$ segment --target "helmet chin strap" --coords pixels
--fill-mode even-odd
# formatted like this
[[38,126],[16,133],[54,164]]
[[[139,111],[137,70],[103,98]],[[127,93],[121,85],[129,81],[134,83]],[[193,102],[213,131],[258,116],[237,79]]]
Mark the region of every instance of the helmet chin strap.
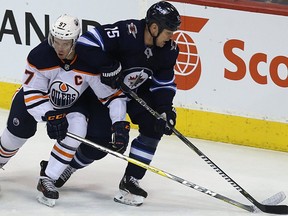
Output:
[[[75,43],[73,43],[73,44],[70,49],[70,50],[66,56],[65,58],[66,60],[68,56],[73,52],[75,47]],[[72,57],[72,59],[73,59],[73,58]]]
[[157,23],[158,28],[158,32],[157,36],[153,36],[153,34],[151,32],[150,27],[151,25],[148,26],[148,31],[151,36],[153,39],[153,46],[157,46],[156,43],[156,41],[158,37],[163,30],[163,28],[160,28],[158,24]]
[[[67,58],[74,50],[76,44],[76,40],[72,40],[74,41],[71,43],[73,43],[68,53],[65,57],[66,60]],[[73,59],[72,57],[71,59]],[[74,57],[74,56],[73,55],[73,57]]]

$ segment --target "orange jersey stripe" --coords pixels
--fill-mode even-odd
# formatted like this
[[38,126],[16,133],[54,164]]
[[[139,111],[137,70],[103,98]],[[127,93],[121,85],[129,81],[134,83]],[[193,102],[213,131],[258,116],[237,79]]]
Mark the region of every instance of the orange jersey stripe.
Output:
[[35,66],[28,62],[28,65],[33,68],[36,68],[39,72],[43,71],[46,72],[48,70],[52,70],[58,68],[60,68],[60,66],[56,66],[48,68],[39,69]]
[[31,101],[36,100],[40,98],[46,99],[50,97],[47,95],[45,96],[33,96],[26,99],[25,98],[25,103],[27,103]]
[[111,100],[111,99],[116,97],[120,95],[122,92],[123,91],[119,90],[117,92],[110,96],[104,99],[99,99],[100,102],[104,103],[106,101]]
[[100,76],[100,74],[94,74],[90,72],[87,72],[79,70],[73,69],[73,71],[77,73],[84,74],[92,76]]

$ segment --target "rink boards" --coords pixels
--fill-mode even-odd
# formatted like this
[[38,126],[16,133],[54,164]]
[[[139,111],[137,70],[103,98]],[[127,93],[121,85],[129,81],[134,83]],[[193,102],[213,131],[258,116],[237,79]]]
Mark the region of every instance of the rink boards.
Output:
[[[283,151],[288,151],[287,139],[288,99],[288,60],[287,55],[288,39],[288,10],[283,7],[270,5],[264,8],[259,2],[252,5],[241,4],[244,0],[235,2],[228,0],[217,1],[209,0],[177,0],[172,2],[178,9],[182,17],[182,24],[180,30],[175,33],[175,38],[180,48],[180,53],[175,68],[177,88],[177,92],[174,103],[178,111],[177,129],[186,136],[222,142],[232,143],[268,149]],[[0,13],[0,23],[2,27],[0,31],[0,58],[6,60],[1,62],[0,85],[0,108],[9,109],[12,96],[21,82],[27,55],[31,49],[39,43],[39,39],[46,36],[51,22],[63,12],[64,5],[71,4],[64,0],[58,8],[53,6],[60,3],[55,0],[43,7],[43,3],[29,0],[24,2],[13,1],[5,1]],[[77,4],[77,7],[69,7],[66,12],[80,17],[83,30],[90,27],[96,19],[101,23],[111,23],[120,19],[135,18],[141,18],[145,16],[145,11],[156,0],[133,0],[113,1],[113,8],[110,1],[101,1],[101,7],[95,7],[95,1],[86,0],[85,4]],[[126,3],[132,9],[116,10]],[[8,53],[13,53],[13,58],[9,57]],[[105,8],[109,9],[109,15]]]
[[[202,111],[185,109],[177,107],[177,112],[178,116],[177,121],[177,128],[184,136],[209,140],[243,145],[280,151],[288,151],[287,143],[288,137],[287,138],[288,124],[282,123],[243,117]],[[11,104],[11,99],[15,91],[19,86],[19,84],[0,82],[0,107],[8,110]]]

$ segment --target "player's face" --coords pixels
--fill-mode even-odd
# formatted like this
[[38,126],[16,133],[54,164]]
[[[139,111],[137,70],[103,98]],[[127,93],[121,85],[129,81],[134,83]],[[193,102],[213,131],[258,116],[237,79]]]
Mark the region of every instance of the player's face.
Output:
[[163,47],[167,41],[171,40],[173,36],[173,31],[172,31],[165,29],[164,29],[157,38],[156,43],[157,46],[159,47]]
[[53,46],[56,53],[59,58],[63,60],[63,59],[67,58],[67,57],[70,53],[73,41],[74,40],[63,40],[56,38],[54,38]]

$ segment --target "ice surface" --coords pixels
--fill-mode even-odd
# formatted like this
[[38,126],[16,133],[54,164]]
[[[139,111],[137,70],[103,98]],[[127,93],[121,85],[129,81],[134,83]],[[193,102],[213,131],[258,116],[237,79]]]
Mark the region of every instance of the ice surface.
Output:
[[[48,159],[53,143],[46,134],[45,124],[39,124],[37,134],[25,144],[14,158],[5,166],[5,170],[0,170],[0,183],[1,187],[0,198],[0,216],[36,215],[47,216],[102,215],[117,216],[121,215],[125,216],[129,215],[142,216],[162,215],[219,216],[234,216],[251,215],[251,213],[199,192],[169,179],[148,171],[146,175],[140,184],[148,192],[148,196],[144,203],[141,207],[126,206],[113,201],[113,197],[116,193],[126,165],[125,161],[110,155],[86,168],[75,173],[67,183],[60,191],[60,197],[53,209],[36,202],[37,191],[36,187],[40,168],[39,163],[42,159]],[[234,145],[194,139],[188,139],[259,202],[282,190],[288,195],[288,174],[287,170],[288,158],[287,153]],[[153,161],[151,165],[240,202],[250,205],[249,201],[203,161],[200,157],[175,136],[165,137],[160,143]],[[9,111],[0,109],[0,133],[4,129]],[[137,135],[137,131],[132,130],[131,139]],[[287,205],[288,201],[284,200],[283,204]]]

